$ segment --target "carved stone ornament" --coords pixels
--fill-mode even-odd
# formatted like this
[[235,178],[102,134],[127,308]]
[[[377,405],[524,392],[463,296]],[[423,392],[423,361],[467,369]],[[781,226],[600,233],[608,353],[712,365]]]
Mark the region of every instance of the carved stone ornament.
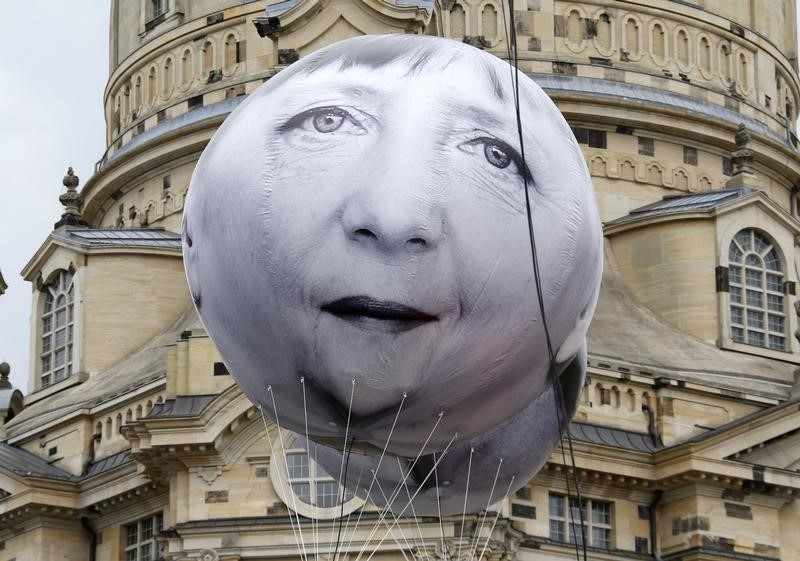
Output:
[[198,561],[219,561],[219,554],[214,550],[210,549],[206,549],[201,551],[197,557]]
[[67,191],[60,196],[59,201],[66,208],[60,219],[53,227],[58,228],[62,226],[87,226],[87,223],[83,220],[81,212],[83,204],[83,199],[76,189],[79,184],[79,178],[74,173],[72,167],[68,167],[67,173],[64,177],[62,183],[66,187]]
[[194,473],[204,481],[207,485],[211,485],[215,480],[221,476],[222,472],[221,468],[218,466],[210,466],[206,467],[194,468]]

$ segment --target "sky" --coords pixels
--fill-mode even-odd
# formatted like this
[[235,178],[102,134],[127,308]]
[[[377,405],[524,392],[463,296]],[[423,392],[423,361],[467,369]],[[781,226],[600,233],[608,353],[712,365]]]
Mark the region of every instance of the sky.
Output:
[[109,0],[27,0],[4,4],[4,28],[0,39],[0,125],[0,270],[9,288],[0,298],[0,361],[10,363],[12,383],[27,393],[31,284],[23,281],[19,273],[48,236],[63,210],[58,198],[63,191],[62,180],[68,166],[72,166],[84,185],[105,150],[103,93],[108,75],[108,40]]
[[10,363],[12,383],[27,393],[29,318],[32,287],[18,275],[30,258],[46,239],[64,209],[57,199],[64,190],[62,179],[71,164],[83,185],[92,174],[95,162],[101,158],[105,148],[104,130],[103,93],[108,74],[109,0],[27,0],[3,4],[4,26],[0,38],[0,115],[0,271],[9,288],[0,299],[0,361]]

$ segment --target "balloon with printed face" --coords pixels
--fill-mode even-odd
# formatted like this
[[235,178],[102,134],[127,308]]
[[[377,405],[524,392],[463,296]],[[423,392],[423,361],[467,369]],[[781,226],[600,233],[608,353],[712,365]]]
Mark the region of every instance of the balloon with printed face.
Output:
[[351,38],[304,57],[263,84],[228,117],[205,150],[193,175],[184,214],[184,257],[191,293],[205,326],[244,392],[285,428],[310,435],[313,441],[339,446],[347,430],[357,450],[414,457],[426,439],[428,452],[459,446],[516,415],[547,389],[550,360],[533,271],[525,195],[528,190],[537,245],[541,293],[557,371],[571,362],[582,347],[598,294],[602,262],[602,235],[592,187],[580,149],[555,105],[532,80],[521,74],[519,88],[523,145],[518,135],[510,67],[500,59],[465,44],[435,37],[389,35]]
[[307,442],[298,434],[298,441],[304,442],[309,453],[324,470],[335,477],[341,476],[340,483],[356,495],[380,507],[387,507],[397,516],[444,516],[481,511],[527,484],[546,462],[577,406],[586,371],[586,353],[582,350],[560,376],[561,396],[558,402],[553,385],[511,419],[458,447],[448,449],[438,454],[425,454],[417,458],[380,457],[351,452],[348,457],[341,450]]

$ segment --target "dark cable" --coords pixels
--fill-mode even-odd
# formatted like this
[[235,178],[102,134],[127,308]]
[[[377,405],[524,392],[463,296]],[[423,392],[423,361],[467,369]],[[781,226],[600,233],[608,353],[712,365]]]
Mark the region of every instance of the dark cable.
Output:
[[[523,164],[524,189],[528,229],[538,304],[545,336],[549,362],[549,375],[552,381],[556,406],[557,421],[562,437],[562,461],[567,465],[563,444],[563,434],[566,432],[575,485],[580,520],[581,542],[584,561],[587,559],[587,540],[583,504],[577,472],[572,439],[567,423],[563,392],[558,374],[555,370],[555,356],[546,317],[536,243],[532,221],[532,213],[528,186],[533,183],[528,166]],[[517,127],[522,163],[526,162],[524,146],[523,126],[521,117],[519,93],[519,72],[516,29],[514,18],[514,0],[509,0],[510,41],[508,27],[505,27],[510,61],[513,65],[512,78]],[[565,477],[567,488],[567,507],[569,514],[568,520],[572,520],[572,510],[570,506],[570,496],[569,475],[565,471]],[[580,559],[578,544],[573,531],[573,539],[575,543],[576,558]]]
[[346,487],[349,459],[355,439],[354,436],[350,441],[349,446],[346,451],[343,483],[340,484],[342,488],[340,505],[340,515],[338,519],[339,528],[338,529],[336,546],[332,559],[333,560],[337,559],[339,549],[341,541],[342,524],[346,491]]

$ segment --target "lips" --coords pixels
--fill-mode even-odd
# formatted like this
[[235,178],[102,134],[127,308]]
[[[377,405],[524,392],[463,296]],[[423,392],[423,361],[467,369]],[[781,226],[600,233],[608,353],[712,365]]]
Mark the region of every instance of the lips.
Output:
[[355,324],[364,328],[374,328],[396,332],[407,331],[431,322],[438,321],[437,317],[426,313],[409,306],[392,301],[380,300],[366,296],[359,295],[341,298],[321,306],[322,311],[329,313],[344,321]]

